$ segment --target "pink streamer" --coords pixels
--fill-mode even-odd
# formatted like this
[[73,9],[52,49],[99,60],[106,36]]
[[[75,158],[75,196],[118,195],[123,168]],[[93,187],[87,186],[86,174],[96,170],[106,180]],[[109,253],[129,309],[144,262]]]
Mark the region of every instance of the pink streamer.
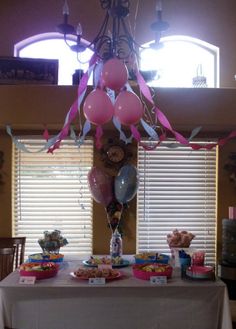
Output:
[[135,126],[134,125],[130,125],[130,128],[133,136],[139,143],[141,140],[141,136],[139,132]]
[[101,140],[102,135],[103,137],[103,130],[101,126],[99,125],[98,127],[97,125],[95,137],[96,139],[96,147],[97,149],[101,149],[102,145]]
[[169,121],[165,115],[160,109],[156,107],[152,98],[150,90],[146,83],[144,79],[137,68],[136,69],[136,74],[138,83],[141,91],[145,98],[154,106],[155,106],[155,111],[156,117],[164,128],[171,132],[175,137],[176,141],[182,144],[183,145],[187,145],[191,147],[192,149],[197,150],[204,148],[209,150],[217,146],[217,145],[222,146],[226,144],[229,140],[236,137],[236,130],[233,131],[227,136],[225,138],[219,139],[217,143],[214,143],[201,145],[194,143],[192,143],[181,134],[172,128],[172,127]]
[[75,118],[78,112],[79,107],[82,100],[81,98],[87,87],[89,77],[89,73],[92,66],[96,63],[97,59],[97,55],[95,53],[91,58],[89,64],[89,68],[86,72],[82,77],[79,84],[77,93],[78,97],[74,102],[71,107],[66,117],[63,128],[62,129],[58,136],[56,143],[51,147],[50,147],[48,151],[49,153],[53,153],[54,150],[60,147],[60,144],[63,139],[68,136],[69,131],[71,123]]
[[50,136],[49,137],[49,133],[47,127],[45,127],[45,129],[43,133],[43,136],[46,141],[48,141]]

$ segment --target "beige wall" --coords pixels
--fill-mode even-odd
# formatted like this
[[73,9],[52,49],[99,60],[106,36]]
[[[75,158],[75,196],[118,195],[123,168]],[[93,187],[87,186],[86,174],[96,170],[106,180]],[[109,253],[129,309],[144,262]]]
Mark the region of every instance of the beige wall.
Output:
[[[24,133],[34,130],[42,130],[44,122],[52,129],[57,129],[61,127],[68,109],[76,95],[76,87],[40,86],[0,86],[0,126],[1,130],[0,139],[0,149],[4,151],[5,160],[3,170],[6,183],[0,187],[0,236],[11,236],[11,141],[4,131],[5,124],[11,123],[15,133],[19,130]],[[220,47],[220,71],[221,87],[228,88],[235,88],[236,83],[233,78],[236,71],[236,45],[235,41],[236,29],[235,19],[236,5],[235,0],[216,1],[206,0],[202,1],[188,0],[170,0],[163,1],[164,17],[171,25],[167,35],[181,34],[199,38]],[[235,89],[206,90],[178,89],[158,89],[156,93],[156,100],[160,107],[170,119],[174,126],[184,131],[189,131],[196,126],[202,125],[204,136],[216,135],[222,136],[236,127],[236,94]],[[0,25],[1,31],[0,56],[12,56],[14,44],[26,38],[36,34],[55,31],[55,26],[62,21],[61,8],[62,1],[54,0],[20,0],[0,1]],[[236,144],[235,140],[220,149],[219,154],[219,193],[218,216],[218,247],[221,248],[221,219],[228,216],[228,206],[236,204],[236,193],[234,185],[229,182],[228,175],[223,168],[230,152],[235,149]],[[70,20],[75,25],[79,19],[84,27],[84,38],[90,41],[95,34],[104,14],[97,0],[80,1],[76,0],[69,0],[71,13]],[[156,0],[140,0],[135,35],[138,42],[143,43],[154,38],[148,26],[155,20],[154,11]],[[94,253],[101,253],[108,252],[108,244],[110,233],[106,225],[106,215],[104,209],[99,205],[94,203]],[[125,252],[134,254],[136,242],[135,238],[136,228],[135,199],[126,213],[126,234],[124,242]],[[131,8],[130,23],[134,26],[134,16],[137,0],[131,0]],[[99,152],[95,152],[95,164],[100,165]],[[110,127],[106,128],[108,136]]]

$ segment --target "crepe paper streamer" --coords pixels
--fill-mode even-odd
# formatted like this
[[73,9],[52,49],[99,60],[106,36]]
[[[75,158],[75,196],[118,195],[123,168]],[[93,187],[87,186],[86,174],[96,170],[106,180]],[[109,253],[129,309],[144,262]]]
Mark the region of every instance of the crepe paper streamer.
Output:
[[159,137],[156,131],[142,119],[140,121],[144,129],[152,139],[152,140],[157,141],[159,141]]
[[[222,146],[226,144],[229,140],[236,137],[236,130],[232,131],[227,137],[220,139],[219,138],[217,143],[205,144],[200,145],[198,144],[192,143],[179,133],[173,129],[170,123],[167,118],[161,110],[157,107],[155,107],[156,117],[165,129],[169,130],[175,137],[176,141],[177,141],[182,144],[190,146],[193,150],[198,150],[202,148],[208,149],[209,150],[217,146],[217,145]],[[136,69],[136,75],[138,83],[142,93],[149,102],[153,105],[154,105],[154,103],[149,89],[144,79],[137,68]],[[196,132],[197,132],[199,128],[198,126],[192,133],[190,137],[193,138],[192,136],[196,136]]]
[[116,128],[119,131],[120,135],[120,140],[121,140],[126,144],[128,144],[132,142],[133,137],[132,133],[131,136],[128,138],[127,138],[121,127],[121,124],[119,120],[114,116],[113,117],[113,123]]
[[103,68],[103,63],[104,62],[100,61],[95,65],[93,73],[93,79],[94,89],[96,89],[101,83],[100,79],[102,70]]
[[136,127],[132,124],[131,126],[130,124],[130,129],[134,138],[139,142],[141,141],[141,136],[139,132]]
[[76,134],[73,127],[72,125],[70,128],[70,137],[79,148],[82,144],[81,140],[77,138]]
[[102,145],[101,140],[101,138],[103,134],[103,130],[101,126],[102,125],[98,125],[96,129],[95,140],[96,138],[96,144],[95,144],[97,149],[101,149]]
[[8,124],[6,127],[6,130],[8,134],[11,138],[13,143],[14,143],[17,148],[18,149],[24,152],[29,153],[38,153],[44,151],[46,151],[50,145],[50,143],[45,143],[44,147],[43,147],[36,151],[32,151],[27,148],[24,144],[25,143],[20,142],[17,138],[18,137],[13,136],[11,127]]
[[53,146],[48,149],[48,152],[52,153],[55,149],[59,148],[61,141],[66,137],[67,137],[69,132],[70,126],[72,122],[75,118],[78,112],[80,116],[80,106],[86,93],[88,81],[90,76],[94,69],[98,57],[95,53],[91,58],[89,62],[89,67],[87,71],[82,77],[79,84],[78,89],[78,98],[73,104],[68,112],[65,120],[64,125],[60,133],[51,140],[53,141],[57,140],[56,141],[53,145]]
[[48,141],[50,136],[49,137],[49,133],[47,127],[45,127],[45,129],[43,133],[43,136],[46,141]]
[[198,134],[202,128],[201,126],[194,128],[191,133],[190,137],[187,139],[190,141],[195,137],[197,136],[195,135],[199,135]]

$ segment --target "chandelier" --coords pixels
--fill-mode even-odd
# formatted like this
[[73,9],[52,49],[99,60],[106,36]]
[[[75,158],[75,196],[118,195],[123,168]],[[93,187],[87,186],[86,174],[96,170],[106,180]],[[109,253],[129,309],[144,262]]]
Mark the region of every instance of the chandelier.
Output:
[[[87,46],[81,41],[82,37],[82,27],[80,23],[75,27],[69,23],[69,8],[67,0],[65,0],[63,8],[63,23],[57,26],[57,31],[64,35],[64,39],[72,51],[79,53],[84,51],[89,48],[98,55],[101,59],[106,60],[113,57],[116,57],[120,59],[126,59],[134,52],[138,53],[140,46],[134,39],[128,27],[127,20],[130,13],[130,0],[99,0],[101,8],[105,11],[105,15],[97,34],[91,42]],[[168,23],[162,20],[162,4],[161,0],[158,0],[156,4],[156,21],[152,23],[150,27],[155,32],[155,40],[151,47],[158,47],[162,33],[168,29],[169,25]],[[68,35],[75,35],[77,40],[75,45],[69,45],[68,40],[67,41]]]
[[[78,53],[83,52],[87,47],[92,50],[93,54],[89,62],[89,67],[79,82],[77,96],[67,113],[61,131],[56,135],[50,138],[46,128],[43,135],[47,141],[43,149],[51,153],[60,147],[61,142],[70,135],[78,147],[82,146],[93,125],[97,128],[94,138],[96,146],[99,150],[102,146],[103,126],[112,122],[119,135],[121,141],[128,144],[135,140],[144,148],[149,150],[153,149],[171,137],[173,143],[166,144],[167,147],[175,147],[181,144],[196,150],[201,148],[210,149],[218,145],[222,146],[230,139],[236,137],[236,131],[232,131],[227,137],[220,139],[215,143],[202,145],[192,142],[202,127],[194,128],[189,137],[185,137],[174,128],[164,113],[154,101],[154,92],[147,84],[138,67],[138,51],[140,47],[133,37],[126,22],[130,12],[130,0],[99,0],[102,9],[106,11],[103,21],[94,39],[86,46],[82,41],[82,28],[80,24],[76,28],[69,23],[69,8],[66,0],[63,7],[63,23],[57,26],[58,31],[64,35],[65,41],[72,50]],[[149,46],[157,50],[161,47],[160,40],[162,33],[168,29],[169,24],[162,20],[162,2],[158,0],[156,4],[156,21],[152,23],[150,27],[155,32],[155,41]],[[26,150],[25,146],[20,144],[12,134],[9,125],[7,130],[17,147]],[[68,35],[76,35],[78,41],[73,46],[68,44]],[[91,75],[93,75],[93,88],[92,92],[87,92],[88,82]],[[136,84],[135,91],[129,83],[129,76],[131,71]],[[142,143],[140,129],[142,129],[142,135],[146,134],[149,140],[148,144]],[[76,133],[73,129],[76,124]]]

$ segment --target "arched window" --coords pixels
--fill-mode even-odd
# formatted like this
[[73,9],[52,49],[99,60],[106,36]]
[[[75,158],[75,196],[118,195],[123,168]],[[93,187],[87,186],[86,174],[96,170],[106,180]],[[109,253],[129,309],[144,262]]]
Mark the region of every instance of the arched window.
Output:
[[148,46],[153,42],[147,43],[143,45],[146,49],[141,50],[140,55],[140,69],[144,71],[156,71],[148,85],[159,87],[207,87],[214,88],[219,87],[219,48],[201,40],[185,36],[171,36],[162,38],[160,42],[160,46],[157,50]]
[[[63,36],[58,33],[44,33],[26,39],[16,44],[14,50],[14,55],[17,56],[27,58],[36,58],[57,59],[59,60],[58,77],[58,85],[72,85],[72,76],[76,69],[81,69],[86,71],[88,67],[88,62],[91,57],[93,53],[90,49],[86,49],[83,53],[78,54],[72,51],[65,42]],[[72,37],[68,40],[69,45],[75,44],[76,37],[70,36]],[[86,44],[87,43],[85,40],[81,40]]]

